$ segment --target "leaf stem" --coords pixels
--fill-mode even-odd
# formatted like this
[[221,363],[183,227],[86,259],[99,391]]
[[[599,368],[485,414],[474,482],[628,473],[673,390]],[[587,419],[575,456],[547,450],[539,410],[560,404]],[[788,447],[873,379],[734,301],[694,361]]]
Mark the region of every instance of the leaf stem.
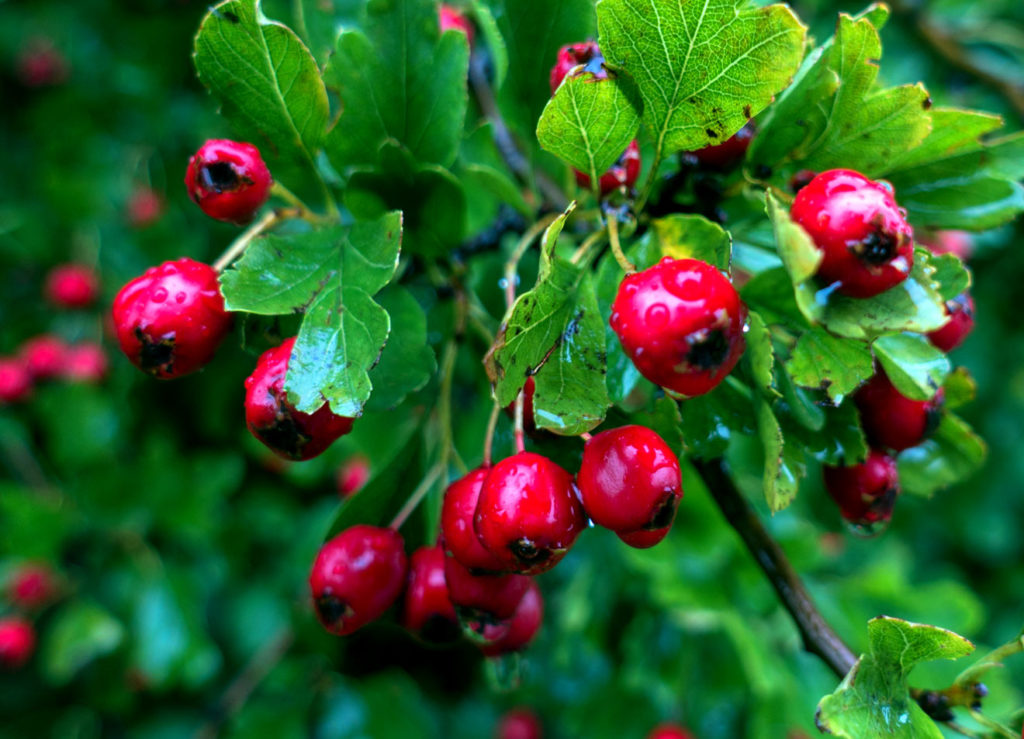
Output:
[[495,400],[489,419],[485,437],[483,453],[483,467],[491,467],[493,458],[493,442],[497,423],[501,410],[501,408]]
[[438,461],[426,474],[420,483],[397,514],[388,527],[397,530],[401,527],[419,504],[430,491],[435,483],[444,471],[443,465]]
[[213,263],[212,267],[217,273],[221,272],[244,253],[252,241],[269,228],[287,218],[298,216],[300,212],[296,209],[276,209],[267,212],[257,221],[251,225],[233,241],[221,256]]
[[636,266],[627,258],[622,249],[619,237],[618,226],[618,219],[617,214],[611,213],[607,220],[609,238],[612,251],[617,262],[627,275],[637,272]]
[[1020,632],[1015,639],[995,649],[979,659],[972,665],[964,670],[954,681],[954,686],[972,686],[978,682],[977,678],[984,672],[994,667],[1000,666],[1005,658],[1024,651],[1024,632]]
[[514,426],[514,437],[517,454],[525,451],[524,422],[525,390],[520,390],[515,401]]
[[297,196],[293,193],[285,186],[279,182],[275,181],[271,188],[271,195],[279,198],[287,203],[297,211],[297,217],[314,224],[324,223],[330,220],[314,212]]
[[579,264],[589,257],[590,253],[608,234],[607,229],[603,228],[602,229],[590,235],[576,251],[573,255],[570,260],[572,264]]

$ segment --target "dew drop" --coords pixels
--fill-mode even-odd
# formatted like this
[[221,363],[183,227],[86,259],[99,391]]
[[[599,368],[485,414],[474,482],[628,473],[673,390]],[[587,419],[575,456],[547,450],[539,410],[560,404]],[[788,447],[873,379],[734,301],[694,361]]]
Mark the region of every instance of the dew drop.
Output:
[[181,303],[185,302],[187,296],[184,291],[180,291],[175,295],[175,299],[177,303],[181,304]]
[[165,301],[168,296],[168,291],[164,288],[160,287],[153,291],[152,297],[152,301],[156,303],[161,303]]
[[655,304],[648,309],[645,315],[645,321],[648,327],[652,329],[658,329],[663,327],[668,323],[669,317],[669,310],[664,304]]

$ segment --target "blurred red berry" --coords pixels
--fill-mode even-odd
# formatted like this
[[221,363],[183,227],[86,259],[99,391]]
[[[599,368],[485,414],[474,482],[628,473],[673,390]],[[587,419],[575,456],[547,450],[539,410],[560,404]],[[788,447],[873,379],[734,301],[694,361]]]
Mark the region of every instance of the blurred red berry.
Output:
[[103,348],[98,344],[90,342],[84,342],[68,348],[65,360],[65,364],[62,374],[64,378],[70,381],[91,384],[99,383],[105,378],[108,368],[108,358]]
[[371,473],[371,469],[369,461],[364,455],[357,453],[349,457],[338,469],[336,475],[336,485],[339,496],[344,499],[358,492],[367,482]]
[[56,580],[50,568],[41,564],[26,564],[16,569],[10,577],[7,588],[7,594],[12,604],[21,609],[30,610],[38,608],[47,604],[53,600],[57,592],[57,585]]
[[693,735],[683,728],[673,724],[666,723],[657,726],[649,733],[647,739],[693,739]]
[[75,309],[88,307],[95,302],[99,294],[99,280],[95,271],[90,267],[80,264],[69,263],[55,267],[49,273],[46,279],[45,290],[46,297],[55,307]]
[[50,379],[58,376],[64,371],[68,347],[60,337],[52,334],[44,334],[32,338],[22,344],[19,354],[33,380],[41,380]]
[[470,46],[472,48],[475,38],[475,30],[470,20],[461,12],[457,9],[447,4],[442,4],[439,9],[439,20],[441,34],[451,29],[462,31],[466,36]]
[[527,708],[517,708],[508,712],[499,719],[495,734],[496,739],[542,739],[543,735],[542,725],[534,712]]
[[0,618],[0,668],[13,670],[22,667],[29,659],[34,651],[36,642],[35,630],[29,622],[17,617]]
[[139,229],[147,227],[159,220],[164,210],[164,201],[160,194],[148,187],[140,186],[130,196],[127,206],[127,218],[130,225]]
[[27,87],[36,88],[56,85],[65,81],[68,77],[69,67],[67,61],[51,39],[44,37],[35,37],[25,42],[18,54],[16,62],[17,76],[21,83]]
[[18,403],[28,398],[32,390],[32,378],[23,360],[19,358],[0,358],[0,405]]

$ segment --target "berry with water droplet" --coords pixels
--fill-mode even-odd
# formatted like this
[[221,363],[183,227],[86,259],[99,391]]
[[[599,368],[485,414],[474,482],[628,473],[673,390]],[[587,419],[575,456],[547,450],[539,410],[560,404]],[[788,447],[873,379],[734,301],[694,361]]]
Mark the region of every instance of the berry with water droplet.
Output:
[[931,399],[918,401],[908,398],[898,391],[880,367],[876,374],[854,394],[854,400],[859,410],[862,424],[868,443],[875,447],[889,449],[898,452],[920,444],[937,426],[940,420],[944,393],[941,387]]
[[445,493],[442,505],[441,522],[441,536],[442,544],[447,553],[475,574],[491,574],[506,571],[506,565],[483,546],[476,533],[474,519],[483,482],[490,471],[490,467],[479,467],[450,484]]
[[453,557],[446,555],[444,563],[445,577],[450,598],[462,623],[480,640],[485,638],[496,639],[501,637],[508,628],[507,620],[511,618],[529,586],[530,578],[524,575],[512,574],[498,575],[474,574]]
[[974,320],[975,304],[969,293],[965,292],[954,299],[946,302],[945,307],[948,319],[940,328],[927,334],[929,340],[936,348],[948,353],[961,345],[974,328],[975,318]]
[[896,459],[882,452],[872,449],[864,463],[848,466],[823,466],[823,473],[826,490],[839,507],[841,515],[860,533],[875,533],[890,521],[895,502],[900,492]]
[[528,588],[500,637],[490,638],[495,627],[484,628],[484,643],[479,647],[486,656],[497,656],[525,649],[533,641],[543,621],[543,598],[539,588],[534,581],[530,580]]
[[206,214],[214,219],[240,225],[250,222],[269,197],[273,179],[257,148],[251,144],[222,139],[212,139],[205,142],[201,148],[190,158],[185,177],[185,183],[189,196]]
[[733,285],[723,273],[711,265],[696,259],[674,259],[667,257],[656,265],[623,279],[612,307],[610,322],[624,349],[642,375],[653,382],[682,395],[692,397],[709,392],[726,377],[740,359],[745,348],[744,329],[747,311]]

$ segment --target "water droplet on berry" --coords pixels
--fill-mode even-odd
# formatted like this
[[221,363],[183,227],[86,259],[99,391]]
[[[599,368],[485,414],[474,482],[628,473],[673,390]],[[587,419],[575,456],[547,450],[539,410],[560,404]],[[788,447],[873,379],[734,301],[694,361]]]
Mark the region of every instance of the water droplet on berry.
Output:
[[160,287],[153,291],[152,296],[152,301],[156,303],[161,303],[165,301],[168,296],[168,291],[164,288]]
[[645,315],[645,321],[650,329],[659,329],[663,327],[668,323],[669,317],[669,312],[666,306],[659,304],[655,304],[648,309]]
[[181,291],[176,294],[175,298],[176,302],[180,304],[185,302],[187,296],[184,291]]

